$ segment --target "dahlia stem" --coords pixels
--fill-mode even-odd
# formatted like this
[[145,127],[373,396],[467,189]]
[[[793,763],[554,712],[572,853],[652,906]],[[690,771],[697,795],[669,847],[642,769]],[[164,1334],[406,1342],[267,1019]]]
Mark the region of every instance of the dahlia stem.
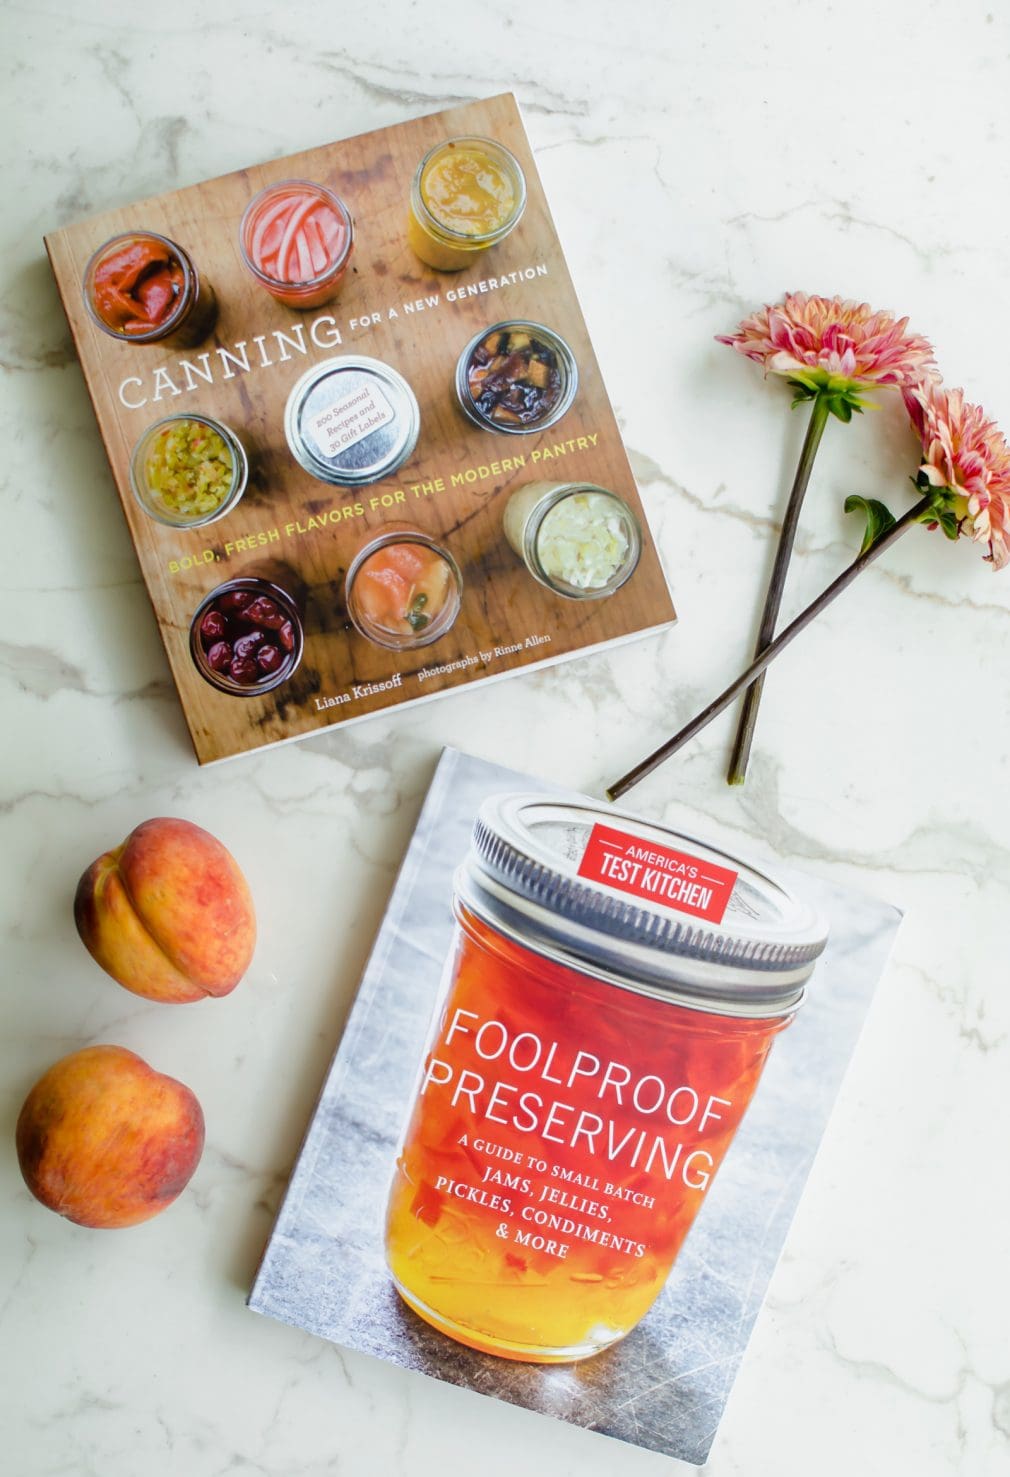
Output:
[[[812,402],[811,413],[784,519],[755,647],[755,659],[767,647],[774,635],[800,514],[813,464],[829,414],[828,398],[819,393]],[[763,673],[747,688],[738,725],[727,781],[731,785],[742,785],[745,779],[765,678]]]
[[606,790],[607,799],[615,800],[628,791],[694,737],[764,671],[775,659],[866,567],[873,562],[916,522],[925,521],[924,516],[933,509],[935,499],[932,493],[917,502],[846,569],[776,637],[770,642],[743,673],[686,726]]

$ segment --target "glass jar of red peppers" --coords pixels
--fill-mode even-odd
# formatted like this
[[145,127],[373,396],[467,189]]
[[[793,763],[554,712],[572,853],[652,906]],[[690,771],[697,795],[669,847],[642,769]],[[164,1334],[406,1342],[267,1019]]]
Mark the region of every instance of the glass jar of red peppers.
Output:
[[464,1344],[505,1358],[542,1363],[578,1361],[627,1335],[657,1298],[757,1087],[773,1041],[794,1016],[828,932],[816,909],[762,868],[630,815],[538,795],[510,795],[488,800],[476,821],[470,855],[456,875],[454,906],[457,926],[390,1192],[386,1232],[387,1260],[400,1295],[423,1319]]
[[261,190],[248,205],[239,227],[239,240],[243,261],[250,274],[277,300],[294,309],[311,309],[331,300],[339,290],[347,270],[353,246],[354,232],[350,212],[339,196],[319,183],[302,180],[285,180]]
[[277,584],[259,577],[238,577],[216,588],[200,603],[191,622],[190,645],[193,661],[202,678],[220,691],[234,696],[255,697],[272,690],[290,678],[301,661],[304,640],[302,620],[295,599]]
[[165,343],[178,348],[194,347],[208,337],[217,320],[217,302],[212,287],[200,274],[186,251],[178,244],[154,232],[142,231],[115,236],[98,248],[85,269],[83,287],[85,304],[96,325],[110,336],[138,344]]

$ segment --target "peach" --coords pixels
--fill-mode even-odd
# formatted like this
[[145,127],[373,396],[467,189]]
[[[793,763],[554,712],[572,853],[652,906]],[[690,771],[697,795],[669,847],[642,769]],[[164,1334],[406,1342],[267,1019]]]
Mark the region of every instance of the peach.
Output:
[[166,1208],[188,1183],[200,1159],[204,1142],[204,1119],[198,1100],[187,1086],[155,1071],[133,1052],[113,1044],[85,1048],[58,1061],[35,1084],[24,1103],[16,1125],[17,1154],[24,1179],[33,1195],[49,1208],[76,1223],[93,1228],[122,1228],[147,1220]]
[[125,988],[147,998],[175,1004],[225,995],[235,988],[250,963],[255,943],[255,913],[246,880],[231,854],[214,836],[186,820],[156,817],[138,826],[120,846],[98,858],[82,875],[75,895],[75,919],[80,937],[98,964]]

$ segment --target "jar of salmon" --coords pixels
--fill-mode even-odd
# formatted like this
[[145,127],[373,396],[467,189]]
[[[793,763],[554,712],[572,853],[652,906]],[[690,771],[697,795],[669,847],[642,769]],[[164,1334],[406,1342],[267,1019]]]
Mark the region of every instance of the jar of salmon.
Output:
[[471,851],[455,879],[455,936],[387,1202],[387,1261],[401,1298],[427,1322],[472,1348],[523,1362],[555,1363],[587,1359],[628,1334],[657,1298],[753,1096],[773,1041],[794,1017],[828,933],[822,917],[790,887],[756,865],[641,819],[581,802],[521,794],[493,798],[484,805],[474,827]]
[[459,612],[463,587],[462,575],[452,554],[425,532],[408,524],[392,523],[378,533],[369,533],[348,568],[345,587],[347,611],[356,630],[373,643],[391,650],[411,650],[432,644],[451,629]]

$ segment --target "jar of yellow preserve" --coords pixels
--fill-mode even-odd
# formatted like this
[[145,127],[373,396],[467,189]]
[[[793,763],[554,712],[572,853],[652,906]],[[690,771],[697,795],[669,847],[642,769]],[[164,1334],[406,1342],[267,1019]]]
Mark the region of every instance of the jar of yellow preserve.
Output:
[[440,142],[423,157],[415,174],[411,190],[408,238],[411,248],[422,261],[438,270],[455,271],[470,265],[480,253],[504,239],[518,223],[526,204],[526,180],[517,159],[505,148],[489,138],[463,137]]
[[462,1344],[502,1357],[534,1363],[577,1362],[625,1337],[658,1297],[752,1098],[773,1043],[801,1006],[808,977],[827,940],[826,922],[798,892],[757,865],[642,819],[575,799],[521,794],[492,797],[477,816],[469,856],[455,876],[456,930],[390,1189],[386,1229],[387,1260],[399,1295],[422,1318]]

